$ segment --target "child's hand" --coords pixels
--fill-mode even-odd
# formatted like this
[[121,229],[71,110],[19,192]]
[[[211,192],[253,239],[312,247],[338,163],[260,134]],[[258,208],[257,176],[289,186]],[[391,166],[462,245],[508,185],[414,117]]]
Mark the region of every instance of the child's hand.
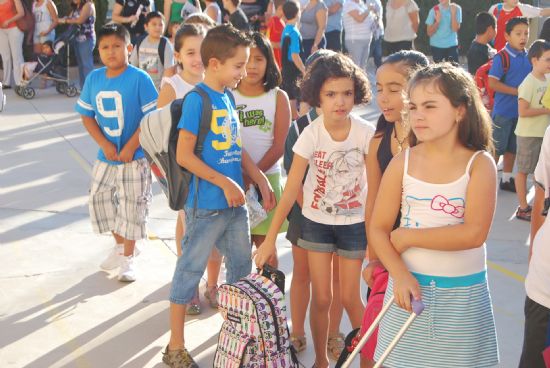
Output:
[[259,189],[262,197],[262,207],[268,212],[275,208],[276,204],[276,200],[273,189],[272,189],[271,185],[267,179],[259,183],[257,183]]
[[116,146],[112,143],[110,142],[106,142],[101,148],[107,160],[112,161],[118,161],[119,159],[117,152]]
[[257,268],[262,269],[264,265],[272,260],[277,258],[276,246],[274,242],[269,242],[266,240],[251,254],[255,262]]
[[[434,20],[436,24],[439,24],[441,19],[441,12],[439,11],[434,11]],[[451,11],[452,13],[452,10]]]
[[457,10],[458,8],[456,4],[452,3],[450,5],[450,9],[452,17],[456,17]]
[[245,204],[245,194],[241,187],[234,181],[230,178],[228,176],[226,182],[222,188],[229,207],[239,207]]
[[367,266],[363,269],[362,274],[364,280],[371,289],[373,285],[373,277],[374,271],[377,265],[378,266],[382,264],[379,260],[374,260],[369,262]]
[[421,292],[420,287],[417,280],[410,272],[406,271],[404,275],[397,277],[393,277],[393,291],[395,298],[395,302],[399,307],[404,309],[408,311],[408,312],[412,312],[411,301],[411,297],[417,300],[421,300]]
[[400,254],[404,253],[409,247],[408,243],[406,239],[406,235],[407,229],[403,228],[397,228],[390,233],[390,240],[396,251]]
[[39,35],[43,37],[46,36],[47,36],[48,33],[44,31],[40,32]]
[[119,155],[118,156],[118,160],[125,163],[131,162],[133,159],[133,155],[134,157],[135,150],[134,150],[127,145],[123,147]]

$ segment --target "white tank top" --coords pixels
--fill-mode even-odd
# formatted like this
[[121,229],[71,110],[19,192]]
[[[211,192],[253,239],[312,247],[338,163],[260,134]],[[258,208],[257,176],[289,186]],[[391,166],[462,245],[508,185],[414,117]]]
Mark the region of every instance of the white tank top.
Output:
[[169,84],[174,90],[176,95],[176,99],[182,98],[190,91],[194,88],[194,85],[186,82],[179,74],[176,74],[171,77],[163,77],[161,83],[161,89],[164,84]]
[[222,22],[222,12],[218,4],[214,2],[205,7],[204,11],[205,15],[207,11],[210,7],[214,7],[217,11],[217,18],[215,19],[216,25],[220,25]]
[[44,2],[39,7],[35,1],[32,5],[32,10],[35,20],[35,33],[39,33],[48,29],[52,22],[51,16],[48,10],[47,6],[48,0],[44,0]]
[[[275,116],[278,88],[275,88],[259,96],[244,96],[237,90],[233,91],[239,116],[241,130],[240,130],[243,146],[256,164],[258,163],[272,146],[274,139],[274,128]],[[280,173],[280,162],[278,162],[265,172],[265,174]]]
[[[401,227],[410,228],[425,228],[440,227],[459,224],[464,222],[465,201],[467,188],[470,177],[470,168],[474,159],[481,151],[474,153],[468,163],[464,174],[456,180],[450,183],[440,184],[430,183],[414,178],[408,174],[409,148],[405,153],[405,160],[403,176],[403,186],[401,208]],[[486,270],[486,248],[484,244],[477,248],[458,251],[445,251],[420,248],[410,248],[401,255],[409,271],[432,276],[446,276],[450,277],[471,275]]]

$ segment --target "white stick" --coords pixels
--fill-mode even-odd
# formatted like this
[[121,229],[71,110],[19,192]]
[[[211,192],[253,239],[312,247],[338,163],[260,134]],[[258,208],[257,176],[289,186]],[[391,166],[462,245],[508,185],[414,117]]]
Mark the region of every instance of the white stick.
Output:
[[380,368],[385,360],[394,348],[409,327],[413,322],[417,316],[416,313],[413,312],[409,317],[405,323],[401,328],[398,333],[394,338],[382,355],[376,363],[374,367],[375,368]]

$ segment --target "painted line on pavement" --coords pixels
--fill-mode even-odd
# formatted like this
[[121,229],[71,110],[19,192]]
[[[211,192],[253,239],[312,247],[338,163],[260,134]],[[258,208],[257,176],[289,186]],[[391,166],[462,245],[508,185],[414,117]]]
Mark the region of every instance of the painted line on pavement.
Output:
[[85,172],[91,177],[92,173],[92,169],[89,163],[76,151],[74,149],[70,149],[69,152],[70,156],[74,159]]
[[487,263],[488,267],[492,269],[500,272],[503,274],[520,282],[523,283],[525,282],[525,277],[522,276],[508,269],[507,268],[496,263],[491,261],[487,261]]

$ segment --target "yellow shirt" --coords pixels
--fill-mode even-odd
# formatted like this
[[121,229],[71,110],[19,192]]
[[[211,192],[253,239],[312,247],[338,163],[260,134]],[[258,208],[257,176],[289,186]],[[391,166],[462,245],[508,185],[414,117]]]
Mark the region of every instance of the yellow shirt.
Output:
[[[528,102],[531,108],[543,108],[543,96],[547,90],[549,84],[547,80],[539,80],[530,73],[518,87],[518,99],[522,99]],[[542,138],[550,122],[550,115],[545,115],[530,117],[519,117],[515,133],[517,136],[524,137],[538,137]]]

